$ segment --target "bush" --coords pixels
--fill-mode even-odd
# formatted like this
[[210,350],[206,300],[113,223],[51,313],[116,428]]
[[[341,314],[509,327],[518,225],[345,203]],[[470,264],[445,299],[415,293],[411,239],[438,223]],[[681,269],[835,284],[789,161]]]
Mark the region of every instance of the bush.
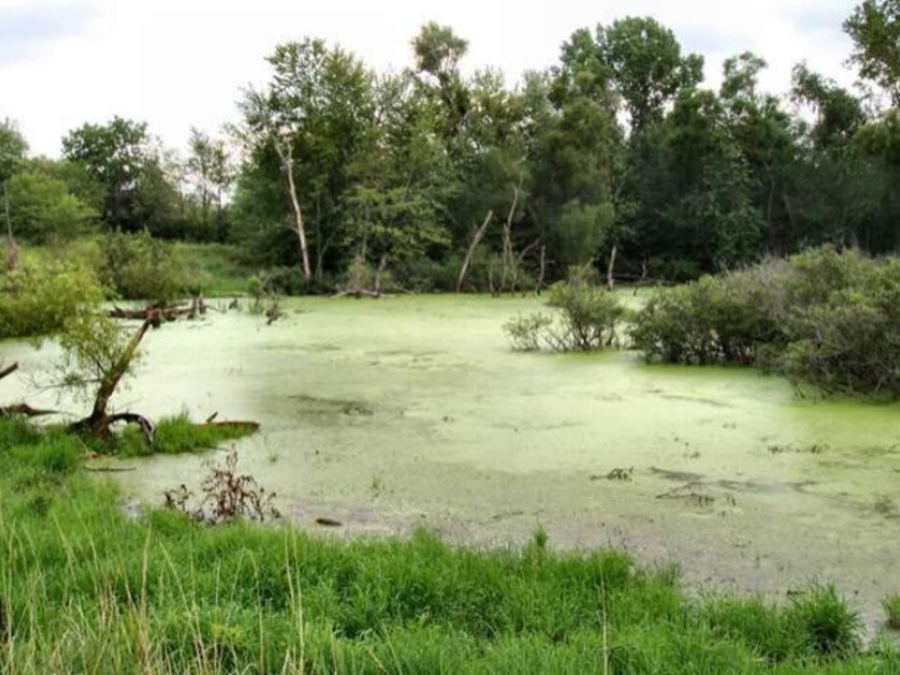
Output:
[[558,283],[550,288],[548,306],[557,310],[556,319],[540,314],[525,317],[519,316],[503,326],[516,351],[535,351],[540,349],[542,343],[556,351],[590,351],[612,346],[617,340],[617,327],[625,312],[614,294],[597,284],[596,275],[586,268],[573,268],[568,281]]
[[0,277],[0,339],[48,336],[62,329],[66,322],[86,308],[100,302],[103,297],[102,288],[93,273],[75,265],[56,264],[24,268]]
[[840,394],[900,397],[900,260],[871,260],[854,250],[840,253],[829,247],[807,252],[784,261],[767,261],[757,267],[717,277],[708,277],[682,287],[662,291],[637,314],[631,330],[632,344],[650,359],[669,363],[698,364],[724,363],[756,366],[786,375],[796,384],[811,382],[823,395]]
[[520,315],[506,323],[503,327],[509,338],[515,351],[539,351],[547,330],[553,325],[553,318],[540,313],[525,316]]
[[154,239],[147,231],[134,235],[115,233],[104,238],[101,243],[102,258],[101,275],[104,281],[117,297],[127,300],[142,300],[159,304],[170,303],[186,292],[188,280],[184,271],[177,262],[170,244]]
[[573,272],[568,281],[558,283],[551,287],[548,305],[559,310],[560,324],[559,328],[550,331],[548,335],[556,349],[562,351],[588,351],[610,346],[615,342],[617,325],[624,313],[624,309],[619,303],[615,295],[595,283],[591,275],[579,270]]
[[692,364],[729,363],[748,365],[756,363],[759,346],[782,342],[784,337],[775,316],[776,312],[771,303],[771,296],[764,281],[771,270],[763,267],[716,278],[706,277],[687,285],[662,292],[652,299],[634,320],[631,335],[634,346],[644,352],[648,359],[672,363]]

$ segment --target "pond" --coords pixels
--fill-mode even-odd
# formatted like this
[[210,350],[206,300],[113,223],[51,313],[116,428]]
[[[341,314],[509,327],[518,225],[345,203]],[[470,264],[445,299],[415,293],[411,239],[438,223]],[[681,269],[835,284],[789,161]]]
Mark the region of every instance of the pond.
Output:
[[[168,325],[148,335],[144,359],[130,388],[120,393],[116,405],[155,416],[189,410],[194,418],[249,419],[263,423],[262,435],[237,443],[241,468],[277,494],[283,512],[311,529],[318,517],[343,523],[333,536],[403,534],[423,525],[454,541],[487,546],[524,541],[543,526],[552,545],[569,548],[624,547],[645,561],[678,562],[694,587],[782,593],[818,580],[835,582],[861,608],[870,627],[879,620],[878,600],[900,588],[900,406],[799,399],[786,381],[749,370],[647,366],[635,352],[612,352],[592,356],[512,353],[500,326],[511,317],[541,308],[539,299],[429,296],[374,300],[297,299],[286,304],[287,318],[267,327],[263,318],[244,313],[213,313],[203,322]],[[185,483],[195,486],[205,471],[205,457],[183,456],[124,462],[118,466],[137,469],[117,477],[129,499],[160,503],[163,490]],[[25,343],[0,344],[0,359],[19,359],[25,373],[42,371],[53,355],[53,346],[37,351]],[[23,377],[4,385],[4,400],[24,392]],[[28,399],[34,405],[57,404],[50,392]]]

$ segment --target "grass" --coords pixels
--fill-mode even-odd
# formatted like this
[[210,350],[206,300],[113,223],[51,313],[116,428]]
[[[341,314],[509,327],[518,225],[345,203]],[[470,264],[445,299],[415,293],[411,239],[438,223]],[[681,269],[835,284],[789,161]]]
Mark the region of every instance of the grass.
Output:
[[448,546],[423,531],[406,540],[334,542],[307,535],[290,526],[256,527],[242,522],[215,528],[195,524],[182,514],[152,509],[139,518],[126,516],[114,487],[88,478],[79,468],[84,449],[80,441],[55,430],[39,431],[18,420],[0,420],[0,594],[4,617],[0,625],[0,673],[668,673],[888,673],[900,670],[900,655],[886,647],[866,653],[860,647],[857,619],[831,588],[816,588],[781,609],[756,599],[724,598],[690,601],[673,569],[639,569],[625,553],[609,551],[583,555],[555,553],[544,532],[526,549],[475,550]]
[[162,454],[171,455],[188,453],[214,449],[226,441],[239,439],[255,434],[259,428],[251,423],[237,423],[218,425],[197,424],[191,421],[186,412],[176,416],[159,420],[155,428],[152,445],[136,427],[128,427],[111,448],[104,448],[108,453],[126,457],[139,457]]
[[[253,273],[240,262],[235,247],[223,244],[204,244],[184,242],[175,242],[171,245],[175,261],[183,271],[188,285],[193,288],[199,288],[208,297],[226,297],[244,294],[248,291],[249,280]],[[23,246],[23,259],[26,263],[39,266],[60,261],[83,263],[86,267],[97,269],[101,264],[102,258],[99,240],[96,236],[87,236],[76,239],[61,246]]]
[[882,604],[888,619],[888,626],[894,630],[900,630],[900,595],[892,595],[886,598],[885,598]]

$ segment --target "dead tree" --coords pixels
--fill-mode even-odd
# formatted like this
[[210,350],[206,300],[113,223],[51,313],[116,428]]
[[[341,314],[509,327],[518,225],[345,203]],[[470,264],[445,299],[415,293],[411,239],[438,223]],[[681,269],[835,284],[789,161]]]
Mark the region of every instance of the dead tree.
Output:
[[494,213],[492,209],[488,213],[481,227],[475,232],[460,272],[456,289],[456,293],[461,293],[468,271],[478,247],[485,235],[488,227],[493,217]]
[[[501,284],[501,291],[509,290],[515,292],[518,283],[518,269],[512,239],[512,227],[516,211],[518,206],[522,185],[522,179],[514,188],[514,198],[503,228],[503,253],[502,257],[503,265],[503,272]],[[511,285],[507,287],[511,277]]]
[[607,274],[607,286],[609,291],[615,291],[615,267],[617,255],[617,246],[614,245],[611,252]]

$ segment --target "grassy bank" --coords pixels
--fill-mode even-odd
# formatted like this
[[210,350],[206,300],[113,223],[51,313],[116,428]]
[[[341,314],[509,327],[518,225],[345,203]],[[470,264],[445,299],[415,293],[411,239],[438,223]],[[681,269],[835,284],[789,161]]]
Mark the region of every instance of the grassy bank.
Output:
[[[200,288],[207,297],[225,297],[247,293],[249,280],[255,273],[240,262],[235,247],[222,244],[205,244],[182,242],[170,243],[173,262],[186,283],[193,288]],[[33,247],[23,245],[23,259],[26,264],[41,266],[61,261],[71,264],[81,264],[87,268],[99,269],[102,265],[102,253],[99,239],[95,237],[84,237],[57,247],[51,246]]]
[[55,432],[40,432],[18,421],[0,420],[0,595],[4,603],[0,631],[0,673],[216,673],[221,672],[470,673],[883,673],[900,672],[900,655],[880,649],[863,653],[852,612],[828,589],[812,590],[779,610],[754,599],[718,598],[697,603],[689,600],[673,570],[639,570],[624,553],[554,554],[540,532],[525,550],[476,551],[449,547],[423,532],[408,541],[333,542],[311,537],[285,525],[257,527],[241,523],[213,528],[196,524],[180,513],[150,510],[137,517],[123,511],[116,490],[89,477],[81,468],[85,449],[80,440]]

